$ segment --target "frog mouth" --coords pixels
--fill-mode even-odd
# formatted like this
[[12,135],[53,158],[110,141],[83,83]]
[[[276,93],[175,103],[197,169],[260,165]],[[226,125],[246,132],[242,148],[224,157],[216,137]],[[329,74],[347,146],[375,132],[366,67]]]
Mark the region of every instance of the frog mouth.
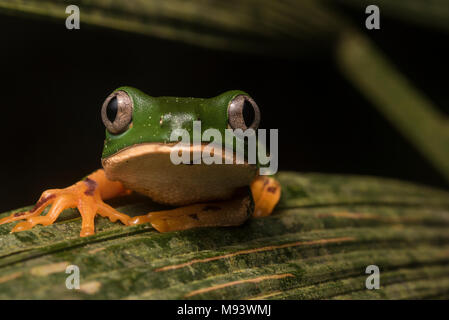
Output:
[[115,181],[121,181],[125,187],[146,195],[158,202],[173,205],[181,205],[206,201],[219,200],[231,197],[236,189],[247,186],[257,174],[257,166],[246,162],[238,165],[235,160],[235,153],[224,152],[224,150],[215,150],[221,152],[221,163],[206,164],[203,160],[198,164],[193,161],[186,163],[174,164],[170,156],[173,151],[190,153],[190,160],[195,156],[202,155],[206,150],[210,153],[211,149],[205,149],[208,144],[194,145],[183,145],[175,143],[168,144],[164,143],[142,143],[124,149],[102,160],[102,164],[108,179]]

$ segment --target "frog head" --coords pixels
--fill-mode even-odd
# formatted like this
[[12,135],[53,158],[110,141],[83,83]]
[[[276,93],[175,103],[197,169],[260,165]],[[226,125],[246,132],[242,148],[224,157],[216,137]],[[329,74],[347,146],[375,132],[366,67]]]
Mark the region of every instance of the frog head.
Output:
[[[206,99],[198,98],[152,97],[132,87],[120,87],[107,97],[101,109],[102,120],[106,128],[106,137],[102,157],[102,164],[109,179],[121,181],[127,187],[149,196],[159,202],[176,205],[229,198],[236,189],[248,185],[257,174],[257,165],[248,163],[238,164],[227,164],[226,157],[230,155],[222,151],[223,164],[189,164],[183,163],[176,165],[172,163],[170,154],[178,143],[171,141],[171,134],[178,129],[184,129],[193,141],[193,121],[201,121],[201,134],[208,129],[217,129],[225,138],[225,129],[257,129],[260,119],[259,107],[248,94],[239,90],[228,91],[218,96]],[[195,145],[177,146],[179,152],[201,152],[210,141]]]

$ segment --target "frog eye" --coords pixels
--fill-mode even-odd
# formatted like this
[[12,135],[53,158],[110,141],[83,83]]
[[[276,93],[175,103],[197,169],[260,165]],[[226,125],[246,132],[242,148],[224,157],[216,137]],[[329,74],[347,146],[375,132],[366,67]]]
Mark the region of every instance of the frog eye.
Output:
[[118,134],[123,132],[127,130],[132,120],[133,106],[132,100],[129,96],[125,91],[116,91],[108,96],[103,104],[101,111],[102,120],[108,131],[113,134]]
[[245,130],[249,128],[255,130],[258,128],[260,121],[260,112],[258,107],[254,100],[250,97],[246,95],[238,95],[231,101],[228,107],[228,120],[229,124],[232,129],[240,129]]

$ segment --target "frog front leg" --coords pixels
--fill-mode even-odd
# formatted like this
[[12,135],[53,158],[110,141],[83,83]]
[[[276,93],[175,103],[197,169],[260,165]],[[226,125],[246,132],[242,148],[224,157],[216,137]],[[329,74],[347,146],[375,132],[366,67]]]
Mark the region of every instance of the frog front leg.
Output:
[[[14,232],[28,230],[38,224],[47,226],[54,223],[63,210],[77,207],[82,217],[82,226],[80,234],[82,237],[94,234],[94,219],[97,213],[103,217],[107,217],[113,222],[120,220],[123,224],[127,225],[130,217],[117,211],[102,201],[130,192],[123,187],[120,182],[111,181],[106,178],[104,170],[100,169],[73,185],[63,189],[51,189],[43,192],[39,200],[31,210],[26,212],[18,212],[11,215],[0,220],[0,225],[19,220],[27,220],[17,224],[11,231]],[[45,216],[39,216],[48,205],[52,205],[49,211]]]
[[[154,228],[160,232],[166,232],[184,230],[197,227],[230,226],[235,226],[243,224],[250,216],[259,217],[267,216],[271,214],[280,197],[281,188],[278,182],[273,178],[262,176],[255,178],[251,185],[251,189],[247,188],[240,190],[232,199],[224,201],[190,205],[170,210],[151,212],[145,215],[135,217],[129,220],[129,225],[133,225],[145,223],[151,223]],[[252,200],[249,192],[251,191],[252,195]]]

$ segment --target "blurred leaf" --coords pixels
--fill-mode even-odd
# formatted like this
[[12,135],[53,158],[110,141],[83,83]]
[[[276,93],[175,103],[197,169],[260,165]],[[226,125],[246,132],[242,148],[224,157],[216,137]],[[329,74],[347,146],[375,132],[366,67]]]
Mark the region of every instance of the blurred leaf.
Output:
[[449,119],[436,108],[428,98],[412,86],[386,58],[370,41],[356,32],[352,33],[348,32],[339,44],[337,57],[342,71],[378,109],[382,114],[398,128],[400,132],[419,149],[445,177],[449,182]]
[[26,1],[14,0],[0,0],[0,10],[14,14],[25,14],[64,19],[69,15],[64,12],[67,5],[74,4],[79,6],[81,15],[81,23],[84,23],[191,43],[198,45],[229,50],[250,52],[259,54],[296,55],[307,49],[303,43],[318,43],[332,36],[336,31],[337,19],[319,6],[316,1],[310,0],[299,1],[291,0],[276,1],[266,0],[156,0],[145,1],[131,0],[124,1],[90,0],[67,1],[61,0],[30,0]]
[[438,29],[447,32],[449,31],[449,1],[445,0],[428,0],[424,1],[420,0],[409,0],[405,1],[395,0],[377,0],[374,2],[370,0],[332,0],[329,2],[340,4],[346,4],[358,9],[363,9],[372,4],[377,5],[380,9],[381,13],[381,17],[388,17],[410,23],[420,24],[421,25]]

